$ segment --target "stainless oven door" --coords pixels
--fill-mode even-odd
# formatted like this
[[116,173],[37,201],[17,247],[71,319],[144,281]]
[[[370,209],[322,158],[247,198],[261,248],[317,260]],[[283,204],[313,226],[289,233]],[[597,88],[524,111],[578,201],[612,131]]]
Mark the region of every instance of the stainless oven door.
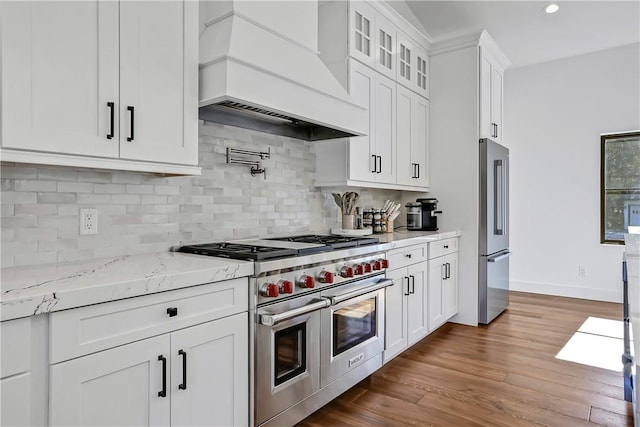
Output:
[[384,288],[393,285],[393,281],[378,277],[328,290],[323,292],[322,296],[331,300],[331,306],[321,312],[321,387],[324,387],[371,358],[382,353],[384,349],[384,321],[385,313]]
[[320,387],[319,375],[320,331],[320,310],[328,306],[328,300],[310,296],[293,299],[258,309],[257,314],[255,357],[255,424],[259,425],[286,409],[317,391]]

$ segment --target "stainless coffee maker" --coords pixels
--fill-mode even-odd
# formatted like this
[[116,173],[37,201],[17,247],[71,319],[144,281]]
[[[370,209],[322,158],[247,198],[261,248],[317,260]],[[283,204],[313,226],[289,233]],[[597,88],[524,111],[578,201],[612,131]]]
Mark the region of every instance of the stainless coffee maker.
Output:
[[421,204],[422,218],[421,230],[430,231],[438,231],[437,220],[437,215],[442,214],[442,210],[437,210],[437,206],[438,200],[435,198],[421,198],[416,200],[416,202]]

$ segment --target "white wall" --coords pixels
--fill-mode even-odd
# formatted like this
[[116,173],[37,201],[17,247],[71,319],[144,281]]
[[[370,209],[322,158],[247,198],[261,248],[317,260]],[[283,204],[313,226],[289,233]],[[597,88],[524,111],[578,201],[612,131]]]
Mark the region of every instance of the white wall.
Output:
[[[504,139],[509,142],[511,162],[511,217],[511,289],[530,292],[611,301],[622,301],[621,268],[623,246],[599,244],[600,210],[600,133],[640,129],[640,44],[627,46],[536,65],[507,70],[505,77]],[[586,266],[586,278],[580,278],[577,271],[580,265]]]

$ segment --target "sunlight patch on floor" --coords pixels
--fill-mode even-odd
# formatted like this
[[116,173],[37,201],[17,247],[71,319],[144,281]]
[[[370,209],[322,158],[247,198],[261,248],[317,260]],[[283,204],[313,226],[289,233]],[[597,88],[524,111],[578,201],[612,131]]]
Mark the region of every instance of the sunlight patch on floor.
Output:
[[623,337],[623,321],[598,318],[594,317],[589,317],[569,340],[556,356],[556,358],[573,362],[606,369],[617,372],[622,372],[621,356],[624,350]]

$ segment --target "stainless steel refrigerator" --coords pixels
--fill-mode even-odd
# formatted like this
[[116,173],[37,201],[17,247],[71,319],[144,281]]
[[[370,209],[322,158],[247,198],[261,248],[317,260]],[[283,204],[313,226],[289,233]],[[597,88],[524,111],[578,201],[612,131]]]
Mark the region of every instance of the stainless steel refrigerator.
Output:
[[480,204],[479,269],[479,299],[478,322],[482,324],[488,324],[507,308],[509,301],[509,258],[511,254],[509,250],[509,150],[505,147],[489,139],[480,139]]

